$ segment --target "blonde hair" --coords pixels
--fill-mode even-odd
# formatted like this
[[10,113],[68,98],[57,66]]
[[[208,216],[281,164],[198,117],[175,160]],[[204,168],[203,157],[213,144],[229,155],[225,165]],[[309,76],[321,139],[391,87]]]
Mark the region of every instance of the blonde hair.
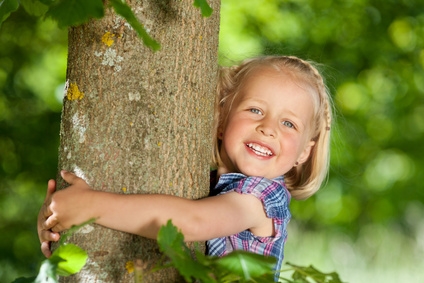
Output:
[[265,67],[270,67],[277,71],[290,75],[296,80],[311,88],[317,97],[314,97],[314,114],[312,120],[312,139],[315,143],[306,162],[294,167],[284,175],[286,185],[294,198],[299,199],[306,199],[315,193],[320,187],[327,175],[329,167],[330,143],[330,133],[332,117],[332,108],[331,97],[322,77],[317,69],[312,63],[293,56],[264,56],[245,60],[239,65],[221,68],[215,104],[214,125],[214,138],[213,161],[217,167],[222,163],[219,153],[221,145],[219,134],[220,129],[225,123],[234,101],[241,89],[245,79],[252,71]]

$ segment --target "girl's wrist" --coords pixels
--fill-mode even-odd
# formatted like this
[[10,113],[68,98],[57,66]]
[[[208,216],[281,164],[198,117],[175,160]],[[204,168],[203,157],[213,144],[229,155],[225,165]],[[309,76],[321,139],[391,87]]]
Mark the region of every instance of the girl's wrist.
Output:
[[88,194],[86,199],[87,201],[87,206],[89,218],[88,220],[94,218],[96,219],[95,222],[101,218],[106,215],[107,211],[109,210],[111,206],[109,205],[110,201],[109,200],[112,194],[107,192],[92,190],[94,189],[90,189],[87,193]]

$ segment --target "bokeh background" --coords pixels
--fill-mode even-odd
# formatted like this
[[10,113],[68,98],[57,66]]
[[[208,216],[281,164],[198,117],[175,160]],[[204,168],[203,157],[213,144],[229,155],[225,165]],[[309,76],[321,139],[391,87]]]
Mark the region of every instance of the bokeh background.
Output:
[[[293,201],[291,207],[293,216],[286,248],[286,261],[301,265],[312,265],[325,272],[337,271],[344,282],[424,282],[424,191],[422,187],[424,166],[424,21],[424,0],[222,0],[220,39],[220,63],[226,65],[247,57],[263,54],[289,54],[319,62],[334,100],[336,121],[333,130],[331,172],[327,183],[316,195],[305,201]],[[42,259],[36,232],[36,216],[44,197],[47,179],[56,177],[61,101],[65,79],[67,48],[67,31],[58,29],[54,22],[43,20],[21,9],[9,17],[0,28],[0,282],[10,282],[17,277],[35,275]]]

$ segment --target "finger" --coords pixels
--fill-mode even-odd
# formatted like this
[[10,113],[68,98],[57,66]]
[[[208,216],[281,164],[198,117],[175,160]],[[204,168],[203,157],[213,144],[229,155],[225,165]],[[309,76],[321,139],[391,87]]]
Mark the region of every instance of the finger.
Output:
[[71,185],[75,183],[80,178],[73,173],[65,170],[61,170],[60,174],[63,179],[64,180],[69,184]]
[[44,227],[44,223],[45,221],[52,213],[49,207],[49,206],[51,202],[52,195],[55,191],[56,186],[56,182],[53,180],[49,180],[47,186],[46,196],[43,204],[39,211],[37,219],[37,228],[38,236],[40,240],[40,242],[43,242],[44,237],[43,233],[46,232]]
[[45,230],[50,230],[50,229],[58,224],[58,221],[56,217],[54,216],[56,215],[52,215],[48,217],[42,224],[42,229]]
[[42,243],[45,242],[57,242],[60,238],[60,234],[56,232],[53,232],[49,230],[44,230],[39,233],[40,242]]
[[60,224],[57,225],[51,228],[51,232],[52,231],[56,233],[62,232],[63,231],[67,229],[67,228],[64,227]]
[[52,214],[49,208],[49,206],[51,202],[52,196],[56,190],[56,184],[55,180],[52,180],[52,179],[48,181],[47,188],[46,196],[42,207],[40,211],[41,216],[42,215],[46,218],[50,216]]
[[41,209],[41,217],[42,215],[41,221],[43,221],[50,217],[53,213],[50,208],[50,202],[49,204],[45,203],[44,203]]
[[56,184],[55,180],[52,179],[48,181],[46,197],[46,199],[52,195],[56,190]]
[[50,242],[42,242],[41,245],[41,250],[43,254],[46,258],[49,258],[51,255],[52,254],[50,246]]

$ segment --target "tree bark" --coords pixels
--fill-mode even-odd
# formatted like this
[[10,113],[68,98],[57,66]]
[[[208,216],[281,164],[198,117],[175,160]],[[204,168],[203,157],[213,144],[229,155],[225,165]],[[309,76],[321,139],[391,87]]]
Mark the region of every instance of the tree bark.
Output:
[[[70,29],[67,80],[68,87],[63,106],[59,155],[59,169],[71,170],[87,181],[94,189],[124,194],[147,193],[171,194],[189,198],[198,198],[206,196],[208,192],[214,93],[217,79],[217,58],[220,0],[207,0],[214,10],[211,18],[202,18],[199,10],[192,6],[193,0],[178,1],[165,0],[133,1],[130,5],[150,33],[162,46],[160,51],[154,52],[147,48],[123,19],[108,9],[103,19]],[[160,256],[156,242],[137,236],[115,231],[94,224],[86,227],[72,236],[69,240],[88,251],[88,262],[81,272],[73,276],[61,278],[61,282],[133,282],[133,273],[129,273],[125,266],[128,261],[140,259],[149,266],[146,270],[143,282],[181,282],[177,274],[168,270],[149,274],[147,270]]]

